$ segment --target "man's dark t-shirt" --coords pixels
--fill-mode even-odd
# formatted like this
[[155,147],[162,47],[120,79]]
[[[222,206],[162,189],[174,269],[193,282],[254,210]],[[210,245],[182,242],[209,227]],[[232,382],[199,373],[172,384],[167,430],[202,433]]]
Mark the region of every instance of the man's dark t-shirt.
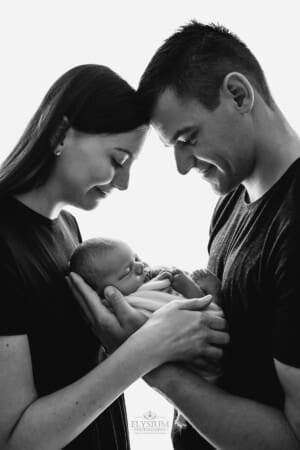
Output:
[[[271,189],[257,201],[250,203],[245,189],[242,185],[220,199],[214,212],[210,231],[208,268],[221,280],[222,286],[223,308],[229,324],[230,343],[225,352],[224,371],[220,384],[227,392],[278,408],[283,409],[284,396],[274,366],[274,358],[288,365],[300,368],[300,352],[298,346],[300,339],[300,285],[299,281],[300,229],[300,159],[297,159]],[[188,425],[183,431],[173,430],[175,448],[187,450],[212,448]]]
[[[0,302],[0,335],[27,335],[30,348],[35,386],[40,397],[56,391],[74,382],[91,370],[98,363],[99,343],[81,317],[76,301],[71,294],[64,277],[67,272],[70,256],[81,240],[79,229],[73,215],[64,211],[55,220],[51,220],[33,211],[14,198],[7,198],[0,201],[0,283],[1,287]],[[124,400],[121,396],[96,420],[83,432],[65,448],[75,450],[129,450],[128,432]]]

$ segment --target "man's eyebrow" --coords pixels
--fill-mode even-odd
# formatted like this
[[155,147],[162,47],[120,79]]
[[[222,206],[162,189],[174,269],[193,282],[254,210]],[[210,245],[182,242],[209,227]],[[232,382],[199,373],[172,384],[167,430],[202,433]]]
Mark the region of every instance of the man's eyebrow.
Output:
[[170,141],[169,145],[174,145],[179,137],[182,135],[187,134],[189,132],[193,131],[195,127],[193,126],[187,126],[182,128],[177,131],[176,132]]

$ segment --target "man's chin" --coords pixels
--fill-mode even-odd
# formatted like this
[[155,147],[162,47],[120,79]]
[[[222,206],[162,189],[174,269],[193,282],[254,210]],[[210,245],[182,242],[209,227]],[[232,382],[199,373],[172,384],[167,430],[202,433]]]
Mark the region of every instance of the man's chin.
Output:
[[216,194],[221,196],[225,195],[229,193],[238,187],[239,183],[231,178],[224,176],[224,174],[219,171],[215,174],[215,176],[208,179],[207,180]]

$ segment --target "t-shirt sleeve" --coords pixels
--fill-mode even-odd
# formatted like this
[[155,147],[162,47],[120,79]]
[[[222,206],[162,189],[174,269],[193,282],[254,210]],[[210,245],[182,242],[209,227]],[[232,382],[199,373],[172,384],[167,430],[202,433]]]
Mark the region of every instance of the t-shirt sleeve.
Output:
[[270,310],[270,319],[272,320],[273,328],[272,341],[274,358],[288,365],[300,368],[300,351],[299,347],[300,339],[300,271],[299,266],[300,244],[299,224],[288,225],[281,230],[274,240],[273,246],[270,252],[270,256],[268,268],[272,289],[272,301],[273,305],[272,312]]
[[3,255],[3,249],[1,246],[0,252],[1,250],[0,275],[0,285],[1,289],[0,294],[0,336],[9,335],[15,335],[28,334],[29,326],[27,301],[24,290],[21,285],[21,281],[18,277],[16,271],[13,266],[9,261],[8,255]]

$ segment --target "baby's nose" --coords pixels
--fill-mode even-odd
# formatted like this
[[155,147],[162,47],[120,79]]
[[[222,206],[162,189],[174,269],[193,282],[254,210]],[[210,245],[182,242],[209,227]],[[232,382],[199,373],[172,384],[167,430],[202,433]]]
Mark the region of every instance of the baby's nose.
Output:
[[144,265],[143,263],[138,261],[138,262],[135,263],[135,271],[137,275],[141,275],[143,273],[144,269]]

